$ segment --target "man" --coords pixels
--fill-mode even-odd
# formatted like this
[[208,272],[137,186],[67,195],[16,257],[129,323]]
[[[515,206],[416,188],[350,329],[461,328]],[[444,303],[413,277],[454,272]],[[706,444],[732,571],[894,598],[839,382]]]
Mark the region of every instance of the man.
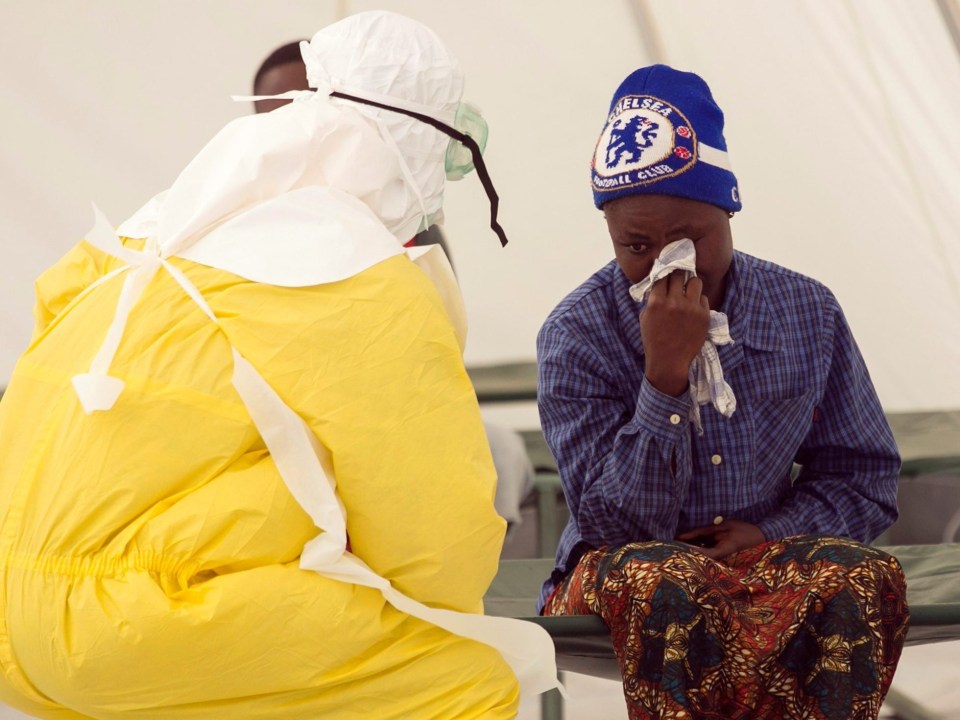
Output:
[[[505,524],[493,509],[494,470],[472,388],[463,366],[455,303],[439,267],[424,273],[402,244],[442,208],[449,126],[461,101],[463,78],[456,61],[429,28],[390,12],[355,15],[318,32],[303,48],[311,87],[324,88],[272,113],[237,118],[200,151],[165,195],[117,234],[101,217],[83,242],[39,279],[35,338],[18,364],[0,410],[0,587],[0,701],[41,718],[344,718],[513,718],[518,703],[518,680],[537,692],[557,682],[549,638],[532,624],[480,616],[481,599],[496,570]],[[437,124],[414,133],[424,121],[407,114],[410,107]]]
[[863,362],[837,301],[826,287],[809,278],[733,250],[729,218],[742,207],[727,157],[722,113],[701,77],[657,64],[631,73],[617,89],[593,158],[594,203],[605,215],[616,258],[563,300],[546,321],[538,337],[540,415],[545,435],[559,466],[571,515],[558,549],[556,568],[540,600],[545,614],[600,614],[612,630],[631,718],[876,718],[902,647],[906,624],[903,576],[895,559],[865,546],[895,520],[899,455]]

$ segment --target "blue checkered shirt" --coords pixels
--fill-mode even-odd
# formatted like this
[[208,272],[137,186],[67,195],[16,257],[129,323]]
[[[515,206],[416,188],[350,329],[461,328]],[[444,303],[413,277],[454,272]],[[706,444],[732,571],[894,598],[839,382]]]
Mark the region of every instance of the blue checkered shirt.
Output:
[[[540,605],[587,549],[646,540],[671,540],[679,533],[711,524],[717,516],[756,523],[769,541],[799,534],[839,535],[868,543],[897,519],[896,494],[900,457],[866,368],[837,300],[823,284],[774,264],[735,251],[722,310],[728,316],[734,344],[718,347],[723,371],[737,398],[737,410],[727,419],[709,405],[702,406],[702,436],[689,423],[690,396],[670,397],[655,389],[644,379],[644,353],[638,316],[640,306],[629,295],[630,282],[612,261],[557,305],[538,334],[539,404],[543,433],[558,464],[571,517],[561,536],[553,576],[545,583]],[[793,463],[802,467],[791,481]]]

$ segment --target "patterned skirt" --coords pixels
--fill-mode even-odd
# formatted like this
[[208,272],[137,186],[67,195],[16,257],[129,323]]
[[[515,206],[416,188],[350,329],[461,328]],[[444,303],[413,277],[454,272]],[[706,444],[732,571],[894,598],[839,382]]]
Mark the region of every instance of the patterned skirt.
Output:
[[596,614],[602,617],[610,629],[624,684],[630,720],[657,718],[732,720],[742,719],[875,720],[891,682],[903,645],[908,623],[904,575],[895,557],[846,539],[802,536],[760,545],[716,562],[678,542],[645,542],[587,552],[547,601],[544,615]]

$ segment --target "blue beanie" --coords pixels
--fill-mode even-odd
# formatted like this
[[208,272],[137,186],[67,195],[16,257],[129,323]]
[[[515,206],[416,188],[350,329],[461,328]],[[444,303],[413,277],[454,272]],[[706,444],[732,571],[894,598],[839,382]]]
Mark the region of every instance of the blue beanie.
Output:
[[711,204],[733,212],[740,211],[741,205],[737,181],[730,168],[723,132],[723,113],[715,102],[705,81],[696,74],[676,70],[664,65],[655,65],[635,70],[621,84],[613,96],[607,120],[598,142],[592,163],[592,186],[595,205],[599,208],[609,201],[632,194],[653,194],[677,196]]

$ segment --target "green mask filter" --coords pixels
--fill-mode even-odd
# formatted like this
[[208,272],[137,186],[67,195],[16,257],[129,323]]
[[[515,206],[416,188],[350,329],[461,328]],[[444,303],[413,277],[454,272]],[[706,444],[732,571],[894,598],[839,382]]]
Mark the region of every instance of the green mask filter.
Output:
[[[479,109],[468,103],[461,103],[455,115],[454,128],[460,132],[469,136],[476,142],[481,152],[485,150],[488,137],[488,125],[480,113]],[[457,140],[451,138],[445,154],[445,168],[446,178],[451,181],[460,180],[474,169],[474,162],[471,150]]]

